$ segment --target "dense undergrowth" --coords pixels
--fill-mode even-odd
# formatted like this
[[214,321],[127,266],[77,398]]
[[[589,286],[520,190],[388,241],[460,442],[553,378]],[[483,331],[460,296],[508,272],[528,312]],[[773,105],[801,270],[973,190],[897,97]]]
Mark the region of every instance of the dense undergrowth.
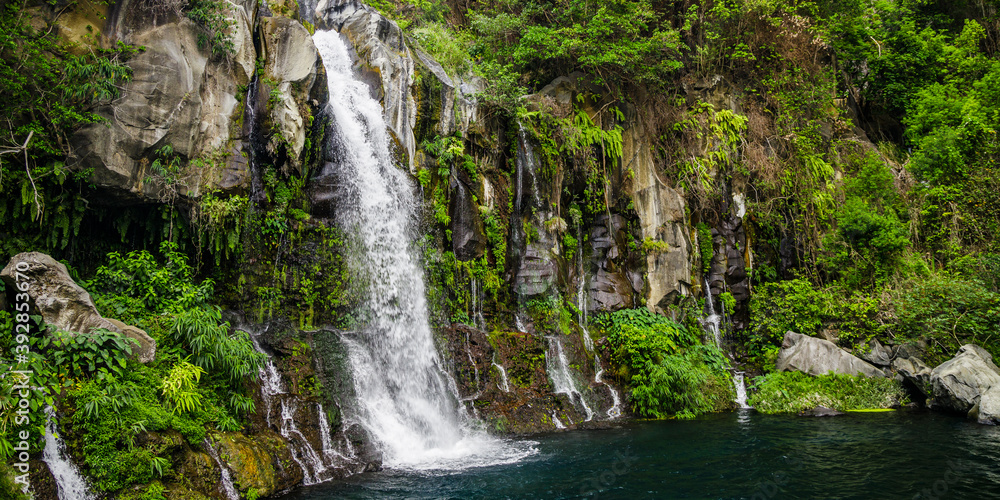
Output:
[[754,390],[748,400],[750,406],[763,413],[780,413],[799,412],[818,407],[832,408],[841,411],[883,409],[896,407],[907,402],[906,394],[900,382],[887,378],[870,378],[860,375],[853,377],[848,375],[830,374],[816,377],[799,372],[775,372],[755,379],[752,386]]
[[[218,307],[211,305],[214,282],[208,280],[197,282],[187,258],[168,242],[160,248],[162,263],[145,251],[109,255],[107,265],[99,267],[91,280],[84,282],[103,315],[145,328],[158,344],[154,362],[143,365],[131,358],[135,342],[117,333],[99,329],[87,334],[70,334],[51,330],[35,316],[31,366],[34,391],[30,418],[36,429],[29,442],[33,452],[43,447],[44,405],[57,407],[61,427],[74,429],[69,444],[97,491],[114,493],[134,486],[176,477],[169,450],[185,442],[199,448],[210,433],[240,431],[254,407],[247,385],[255,376],[265,357],[254,349],[247,333],[233,330],[221,317]],[[13,418],[12,406],[17,404],[12,377],[5,377],[0,388],[0,402],[5,420]],[[17,426],[6,420],[0,432],[0,453],[5,462],[11,455]],[[9,328],[2,338],[5,356],[13,344]],[[9,325],[12,319],[6,311],[0,313],[0,320]],[[8,366],[13,360],[6,356],[0,362]]]

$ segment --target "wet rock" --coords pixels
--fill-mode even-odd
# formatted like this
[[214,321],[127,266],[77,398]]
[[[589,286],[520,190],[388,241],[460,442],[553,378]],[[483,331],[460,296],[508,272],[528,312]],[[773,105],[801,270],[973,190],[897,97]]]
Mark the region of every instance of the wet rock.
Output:
[[784,336],[783,343],[776,362],[776,369],[780,371],[799,371],[816,376],[831,373],[854,375],[860,374],[870,377],[886,377],[881,370],[841,349],[831,342],[821,339],[815,338],[789,331]]
[[835,409],[818,406],[819,407],[812,408],[799,413],[798,416],[803,417],[829,417],[845,415],[846,413]]
[[632,291],[632,286],[628,279],[622,273],[610,273],[604,269],[600,269],[590,280],[588,294],[588,309],[594,311],[606,311],[610,312],[625,308],[633,308]]
[[[299,22],[283,17],[263,18],[261,24],[265,57],[264,75],[277,86],[269,90],[271,119],[278,129],[268,147],[273,153],[278,146],[276,140],[283,140],[288,149],[287,154],[292,168],[301,168],[299,160],[304,150],[307,132],[306,116],[310,112],[307,103],[314,92],[321,94],[325,93],[325,81],[318,81],[317,75],[323,72],[322,61],[309,33]],[[312,89],[317,83],[321,83],[316,90]]]
[[974,409],[973,417],[981,424],[986,424],[993,425],[1000,424],[1000,385],[994,385],[983,394]]
[[955,356],[932,370],[929,379],[930,397],[928,407],[936,409],[966,414],[978,403],[982,395],[992,387],[1000,385],[1000,370],[994,363],[990,354],[982,348],[973,344],[966,344],[959,349]]
[[249,437],[239,433],[226,433],[218,436],[218,452],[232,472],[232,479],[241,491],[245,492],[250,488],[255,488],[262,497],[292,488],[302,481],[302,471],[294,463],[290,449],[280,435],[272,432],[265,432]]
[[452,174],[450,178],[450,189],[452,194],[450,204],[451,225],[453,250],[457,259],[461,261],[468,261],[482,256],[486,248],[486,238],[481,217],[479,213],[478,204],[473,201],[471,192],[466,183]]

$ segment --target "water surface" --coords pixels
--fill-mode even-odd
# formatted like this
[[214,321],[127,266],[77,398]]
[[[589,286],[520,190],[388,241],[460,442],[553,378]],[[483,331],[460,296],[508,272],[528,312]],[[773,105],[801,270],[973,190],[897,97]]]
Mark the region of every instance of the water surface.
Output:
[[445,470],[412,472],[387,470],[303,489],[287,496],[282,500],[371,499],[395,498],[420,499],[561,499],[583,498],[730,499],[941,499],[1000,498],[1000,427],[981,426],[960,418],[924,412],[861,413],[832,418],[807,418],[763,415],[750,411],[708,416],[689,421],[635,422],[611,430],[562,432],[533,438],[538,452],[516,463],[452,471]]

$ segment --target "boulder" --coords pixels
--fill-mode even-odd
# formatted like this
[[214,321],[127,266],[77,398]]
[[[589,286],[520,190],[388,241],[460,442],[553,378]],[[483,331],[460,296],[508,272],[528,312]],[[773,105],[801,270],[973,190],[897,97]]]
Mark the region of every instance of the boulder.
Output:
[[[144,331],[136,327],[127,325],[117,320],[101,317],[88,292],[75,283],[64,264],[57,261],[47,254],[36,252],[28,252],[15,255],[0,274],[4,282],[13,287],[22,282],[27,282],[29,299],[36,312],[41,315],[46,324],[68,332],[88,333],[95,329],[101,328],[121,334],[138,342],[138,347],[133,347],[133,357],[141,363],[148,363],[154,359],[156,350],[156,341]],[[25,271],[16,271],[21,263],[27,264]],[[23,277],[15,276],[19,272]]]
[[930,408],[962,413],[968,413],[980,400],[981,396],[991,388],[1000,384],[1000,369],[993,363],[991,355],[982,348],[973,344],[966,344],[959,349],[955,356],[932,370],[929,377],[930,398],[927,403]]
[[931,369],[918,358],[914,357],[910,358],[897,358],[892,361],[891,367],[895,371],[905,380],[910,382],[926,396],[929,391],[929,386]]
[[829,341],[804,335],[789,331],[784,336],[782,347],[776,362],[776,368],[780,371],[788,371],[797,370],[814,376],[823,375],[831,372],[839,374],[855,375],[860,374],[870,377],[886,377],[881,370],[841,349]]
[[133,340],[139,345],[132,345],[132,358],[144,364],[154,361],[157,345],[156,341],[143,330],[137,327],[129,325],[115,319],[109,318],[104,318],[108,321],[115,325],[124,336]]
[[[17,289],[16,285],[26,282],[28,286],[27,292],[36,312],[43,317],[45,323],[66,331],[88,333],[98,327],[121,333],[118,327],[100,316],[88,292],[75,283],[69,274],[65,265],[57,261],[50,256],[39,252],[26,252],[14,256],[0,274],[0,278],[10,287]],[[18,271],[18,266],[24,267],[22,263],[28,265],[24,271]],[[22,276],[14,276],[17,272]]]
[[835,409],[819,406],[814,408],[802,411],[797,415],[804,417],[828,417],[845,415],[846,413]]
[[982,395],[976,409],[974,416],[980,424],[986,424],[993,425],[1000,424],[1000,385],[994,385]]
[[891,350],[885,347],[876,340],[873,340],[869,351],[861,356],[861,358],[877,366],[886,367],[891,365],[892,363],[893,354]]

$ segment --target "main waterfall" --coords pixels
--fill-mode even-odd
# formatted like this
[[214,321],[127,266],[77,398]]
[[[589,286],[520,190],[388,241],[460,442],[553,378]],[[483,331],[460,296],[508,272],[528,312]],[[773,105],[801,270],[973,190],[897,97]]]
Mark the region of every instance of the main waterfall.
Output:
[[515,461],[533,451],[491,438],[477,429],[458,400],[457,387],[443,366],[436,350],[429,325],[422,269],[411,243],[417,240],[414,219],[418,208],[412,181],[396,164],[390,148],[392,144],[379,102],[372,98],[368,87],[354,77],[347,47],[337,32],[317,32],[313,38],[326,69],[329,86],[329,109],[332,119],[328,145],[335,160],[325,164],[323,174],[335,177],[336,222],[346,234],[350,248],[348,258],[362,303],[356,312],[356,334],[345,335],[358,404],[346,417],[368,429],[383,453],[386,467],[417,469],[457,468]]

